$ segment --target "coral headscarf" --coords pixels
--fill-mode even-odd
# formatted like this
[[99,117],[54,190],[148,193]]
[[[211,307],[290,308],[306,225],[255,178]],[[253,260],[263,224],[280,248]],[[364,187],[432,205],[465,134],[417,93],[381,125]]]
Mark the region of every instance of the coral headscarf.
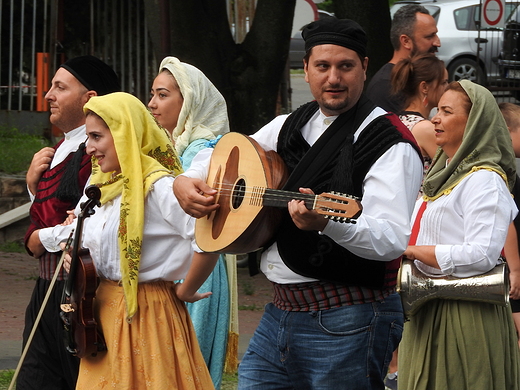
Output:
[[159,69],[159,73],[165,69],[169,71],[175,78],[179,87],[184,100],[179,116],[176,128],[173,130],[172,135],[177,153],[180,156],[192,141],[199,139],[213,140],[219,135],[223,135],[229,131],[229,125],[226,102],[221,94],[206,76],[197,68],[189,64],[181,62],[175,57],[165,57],[161,63]]
[[464,132],[462,143],[448,165],[446,163],[448,156],[440,149],[424,180],[423,189],[425,200],[434,200],[443,195],[447,194],[469,174],[480,169],[487,169],[497,172],[504,180],[511,191],[516,179],[516,166],[515,157],[508,129],[502,114],[499,109],[495,99],[489,90],[468,80],[461,80],[460,84],[469,97],[472,104]]
[[99,186],[101,190],[101,203],[104,204],[121,194],[120,222],[118,234],[122,280],[127,307],[127,318],[129,322],[137,310],[137,298],[138,278],[144,222],[144,201],[154,182],[166,175],[176,175],[182,172],[181,165],[166,131],[160,128],[147,108],[135,97],[127,93],[119,92],[101,96],[92,97],[83,108],[85,112],[92,111],[104,120],[112,134],[121,169],[121,173],[112,178],[112,173],[102,173],[94,157],[91,183]]

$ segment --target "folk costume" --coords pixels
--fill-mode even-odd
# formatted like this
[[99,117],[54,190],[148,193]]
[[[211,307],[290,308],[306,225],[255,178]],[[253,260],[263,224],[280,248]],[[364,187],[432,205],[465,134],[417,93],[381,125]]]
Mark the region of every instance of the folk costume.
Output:
[[[252,136],[265,150],[277,150],[292,173],[283,189],[298,192],[298,187],[309,187],[316,193],[333,190],[361,197],[363,211],[355,224],[329,221],[321,233],[296,229],[290,218],[286,217],[276,236],[276,241],[263,251],[260,268],[274,286],[274,300],[265,307],[265,311],[239,367],[239,389],[311,388],[316,389],[344,388],[347,384],[353,388],[382,388],[388,362],[401,337],[403,318],[401,302],[395,290],[398,259],[408,243],[410,227],[409,221],[422,177],[422,167],[419,151],[410,133],[394,114],[387,115],[362,95],[354,107],[338,116],[325,116],[314,101],[288,115],[278,116]],[[364,59],[367,40],[362,29],[353,21],[330,18],[310,24],[302,33],[307,45],[336,44],[354,50]],[[205,150],[198,155],[185,175],[205,180],[211,150]]]
[[[352,108],[336,117],[324,115],[313,102],[302,107],[288,117],[276,119],[253,136],[267,150],[277,150],[289,168],[290,176],[283,189],[297,192],[299,187],[308,187],[315,193],[334,190],[361,198],[363,209],[355,224],[328,221],[322,232],[298,230],[287,213],[276,236],[276,242],[262,254],[261,269],[273,284],[275,292],[273,302],[268,305],[239,368],[239,388],[355,388],[372,389],[381,388],[392,353],[400,341],[403,318],[400,300],[395,290],[398,259],[408,242],[409,222],[405,218],[410,215],[420,185],[422,169],[419,150],[412,136],[395,115],[387,115],[362,95]],[[316,45],[329,44],[343,46],[356,52],[362,59],[366,57],[366,36],[357,23],[349,20],[328,19],[308,24],[302,32],[307,53]],[[408,169],[395,169],[402,166]]]
[[[159,72],[166,70],[172,74],[178,85],[183,98],[183,103],[176,126],[172,133],[176,151],[180,158],[184,170],[188,169],[194,156],[201,150],[208,147],[208,141],[215,140],[229,131],[229,123],[226,102],[221,94],[204,74],[194,66],[180,61],[175,57],[167,57],[160,63]],[[228,332],[230,316],[230,288],[236,290],[231,281],[236,279],[228,278],[228,269],[233,273],[236,266],[233,262],[227,268],[226,255],[221,255],[213,271],[197,292],[203,293],[211,290],[212,294],[209,298],[186,304],[196,332],[200,347],[214,383],[215,388],[220,388],[226,355],[226,350],[237,352],[238,345],[238,333],[230,335],[230,343],[237,344],[234,348],[228,346]]]
[[[64,138],[54,147],[56,151],[48,170],[43,173],[38,184],[36,194],[30,194],[33,202],[30,209],[30,225],[25,236],[25,244],[34,231],[40,229],[40,239],[45,246],[44,241],[55,241],[49,237],[53,229],[45,229],[62,223],[67,217],[67,210],[74,209],[90,176],[91,170],[90,156],[85,153],[85,125],[64,133]],[[59,315],[59,307],[66,276],[65,270],[61,269],[51,296],[23,363],[17,381],[17,389],[74,389],[80,361],[64,349],[63,328]],[[94,90],[100,95],[120,90],[118,78],[114,71],[98,58],[90,56],[82,56],[67,61],[60,66],[71,72],[88,90]],[[46,251],[39,259],[39,276],[25,315],[25,326],[23,336],[23,345],[25,346],[61,256],[60,248],[55,246],[53,251]]]
[[118,93],[100,97],[92,97],[83,109],[97,114],[106,122],[112,134],[122,173],[114,175],[102,172],[94,165],[91,182],[101,188],[101,207],[84,222],[83,246],[89,249],[101,281],[96,294],[95,315],[107,345],[107,351],[98,353],[95,357],[82,357],[77,389],[101,389],[107,386],[128,389],[212,389],[213,385],[198,345],[195,333],[184,303],[178,299],[173,289],[174,281],[185,278],[194,250],[199,249],[194,245],[193,236],[194,220],[181,209],[172,190],[173,176],[181,172],[181,166],[165,130],[158,127],[153,117],[137,98],[125,93]]
[[[505,241],[509,225],[518,211],[509,192],[515,181],[515,160],[508,129],[492,94],[487,89],[464,79],[460,84],[468,95],[472,104],[460,147],[450,161],[443,150],[439,152],[424,181],[424,197],[417,202],[414,219],[422,203],[426,205],[420,221],[416,245],[435,245],[435,256],[441,269],[434,268],[416,260],[417,268],[429,276],[450,275],[457,277],[469,277],[487,272],[496,265]],[[399,347],[399,388],[420,390],[453,388],[470,390],[516,389],[520,388],[520,353],[510,308],[482,302],[435,299],[424,304],[405,326],[403,339]]]

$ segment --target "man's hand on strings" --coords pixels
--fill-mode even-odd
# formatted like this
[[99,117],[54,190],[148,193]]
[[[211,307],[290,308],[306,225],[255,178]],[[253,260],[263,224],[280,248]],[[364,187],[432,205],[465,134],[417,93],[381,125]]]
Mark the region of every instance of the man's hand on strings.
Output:
[[180,175],[176,177],[173,186],[173,191],[178,200],[180,205],[185,212],[193,217],[198,218],[208,215],[220,206],[214,202],[217,191],[209,186],[203,181],[199,179],[195,179]]
[[[314,210],[309,210],[305,205],[304,201],[292,199],[288,204],[288,209],[291,217],[293,221],[298,228],[302,230],[312,230],[321,231],[324,229],[328,222],[326,218],[319,214]],[[313,191],[308,188],[299,188],[300,193],[305,194],[309,194],[314,195]]]

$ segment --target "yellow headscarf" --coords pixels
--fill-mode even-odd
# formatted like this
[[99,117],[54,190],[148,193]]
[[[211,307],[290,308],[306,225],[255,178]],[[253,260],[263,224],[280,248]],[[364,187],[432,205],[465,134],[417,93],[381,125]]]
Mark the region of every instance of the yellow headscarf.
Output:
[[105,121],[112,134],[121,169],[121,173],[113,177],[112,173],[102,173],[94,157],[91,183],[101,187],[101,203],[105,204],[121,194],[120,222],[118,236],[120,255],[120,267],[127,308],[127,318],[129,322],[137,310],[137,298],[138,278],[144,222],[144,201],[154,182],[165,175],[176,175],[182,172],[181,165],[166,131],[160,128],[147,108],[135,97],[127,93],[119,92],[106,95],[92,97],[84,107],[84,112],[93,111]]

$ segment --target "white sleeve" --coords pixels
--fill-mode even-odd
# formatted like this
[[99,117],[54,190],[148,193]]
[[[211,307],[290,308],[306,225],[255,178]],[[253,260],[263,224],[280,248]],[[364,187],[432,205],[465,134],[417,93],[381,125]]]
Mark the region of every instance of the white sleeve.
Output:
[[[507,236],[509,226],[518,212],[513,199],[502,178],[496,173],[485,170],[480,170],[470,175],[460,184],[462,192],[457,198],[463,218],[464,232],[463,242],[455,245],[435,245],[435,254],[440,268],[444,274],[459,277],[468,277],[484,273],[490,270],[496,265]],[[446,232],[455,227],[445,227]]]
[[57,252],[61,251],[60,243],[68,238],[71,232],[76,226],[76,220],[71,224],[66,226],[58,225],[53,227],[45,228],[39,230],[39,238],[41,242],[45,249],[49,252]]
[[393,146],[375,162],[367,174],[363,182],[362,213],[355,224],[344,223],[329,221],[322,233],[330,237],[336,242],[358,256],[375,260],[390,261],[400,256],[407,247],[411,230],[410,225],[411,216],[417,197],[423,174],[423,165],[415,149],[409,143],[400,143]]
[[[39,230],[39,238],[41,243],[48,252],[56,252],[61,251],[60,243],[65,240],[69,237],[71,231],[76,228],[77,222],[77,217],[71,224],[66,226],[58,225],[51,227],[43,228]],[[75,211],[76,216],[78,216],[81,210],[81,204],[89,199],[84,194],[76,206]],[[90,180],[90,177],[87,182],[87,184]]]
[[[267,124],[254,134],[251,137],[257,141],[263,149],[267,151],[272,150],[276,150],[278,134],[284,122],[288,115],[280,115]],[[192,178],[197,178],[205,181],[207,177],[207,174],[211,158],[213,152],[213,148],[204,148],[193,158],[190,168],[183,173],[182,175]]]

